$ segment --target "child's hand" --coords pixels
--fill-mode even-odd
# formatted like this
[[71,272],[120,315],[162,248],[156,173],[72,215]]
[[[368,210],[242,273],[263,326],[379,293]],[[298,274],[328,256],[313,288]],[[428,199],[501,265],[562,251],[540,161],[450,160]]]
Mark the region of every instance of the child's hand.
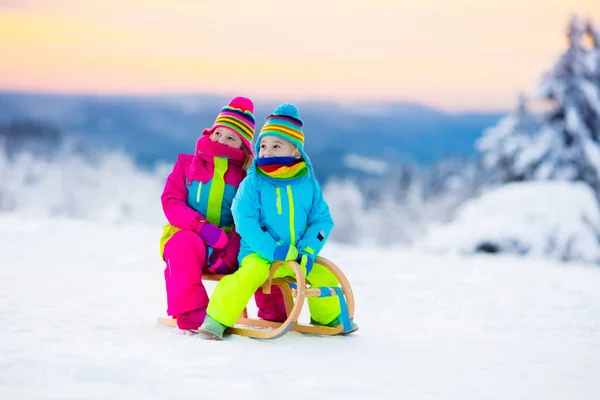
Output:
[[220,249],[226,247],[228,241],[228,237],[226,233],[221,229],[211,223],[205,222],[202,227],[200,231],[200,237],[204,240],[206,244],[216,249]]
[[208,267],[208,269],[211,273],[220,274],[228,274],[232,273],[236,271],[236,267],[232,267],[227,264],[222,258],[218,258],[212,265]]
[[234,227],[226,247],[223,249],[215,249],[210,256],[208,270],[213,273],[222,274],[229,274],[235,272],[238,268],[239,264],[237,259],[240,248],[240,237],[236,232]]
[[313,256],[307,253],[303,252],[301,252],[296,260],[296,261],[301,267],[305,267],[306,269],[306,275],[307,277],[310,273],[313,267],[315,261]]
[[273,255],[273,259],[276,261],[288,261],[295,260],[298,256],[298,251],[295,246],[291,245],[283,244],[285,245],[280,245],[274,250]]

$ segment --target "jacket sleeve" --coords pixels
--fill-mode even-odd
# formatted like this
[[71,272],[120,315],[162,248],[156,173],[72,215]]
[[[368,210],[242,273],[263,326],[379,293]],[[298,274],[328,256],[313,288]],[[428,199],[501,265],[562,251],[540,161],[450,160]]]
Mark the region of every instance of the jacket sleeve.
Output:
[[308,218],[308,225],[297,247],[299,251],[304,251],[316,257],[320,253],[326,242],[334,225],[328,205],[324,199],[319,184],[315,181],[313,185],[314,189],[313,194],[313,200],[310,212]]
[[173,170],[168,177],[161,197],[161,200],[164,213],[169,223],[177,228],[191,230],[199,234],[203,224],[206,220],[205,217],[192,208],[187,205],[187,198],[188,194],[186,186],[186,179],[183,167],[179,158],[174,166]]
[[252,251],[271,262],[273,262],[273,254],[275,249],[278,245],[269,233],[260,226],[260,195],[257,186],[257,182],[253,175],[249,175],[241,183],[232,204],[232,211],[236,229],[242,238],[250,247]]

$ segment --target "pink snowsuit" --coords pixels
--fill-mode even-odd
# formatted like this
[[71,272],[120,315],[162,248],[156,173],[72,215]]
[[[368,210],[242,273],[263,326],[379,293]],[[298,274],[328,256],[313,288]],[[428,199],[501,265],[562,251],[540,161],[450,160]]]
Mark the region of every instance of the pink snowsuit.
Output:
[[[166,264],[164,272],[167,296],[167,315],[177,318],[179,327],[183,329],[193,329],[200,325],[204,319],[209,298],[202,281],[202,275],[204,271],[223,273],[233,273],[238,267],[238,255],[240,247],[240,238],[234,228],[231,205],[238,187],[245,175],[243,168],[246,156],[243,150],[230,147],[211,141],[207,135],[203,135],[197,143],[195,155],[181,154],[167,180],[161,199],[164,212],[169,223],[165,226],[161,240],[161,254]],[[270,320],[283,321],[287,317],[281,292],[274,288],[272,295],[264,295],[261,288],[255,294],[256,303],[259,310],[259,317]],[[224,249],[218,250],[206,245],[199,233],[206,221],[224,230],[229,236],[228,244]],[[223,262],[218,271],[210,270],[218,259]],[[192,320],[181,324],[181,316],[188,317]],[[223,263],[229,268],[223,271]]]

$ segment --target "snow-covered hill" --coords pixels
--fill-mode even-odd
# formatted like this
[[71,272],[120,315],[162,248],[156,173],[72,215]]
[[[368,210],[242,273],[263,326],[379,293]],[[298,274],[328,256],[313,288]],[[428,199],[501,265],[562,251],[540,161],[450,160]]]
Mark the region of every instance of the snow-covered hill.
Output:
[[0,399],[221,399],[225,398],[264,399],[274,398],[355,399],[596,399],[600,390],[600,269],[576,264],[567,265],[505,257],[432,256],[404,249],[354,248],[329,243],[323,255],[336,261],[345,271],[355,290],[359,331],[350,337],[312,337],[293,332],[278,340],[267,343],[243,337],[228,337],[223,343],[205,341],[156,324],[155,317],[165,315],[163,267],[158,254],[159,225],[112,225],[74,219],[26,218],[13,214],[0,214],[0,325]]

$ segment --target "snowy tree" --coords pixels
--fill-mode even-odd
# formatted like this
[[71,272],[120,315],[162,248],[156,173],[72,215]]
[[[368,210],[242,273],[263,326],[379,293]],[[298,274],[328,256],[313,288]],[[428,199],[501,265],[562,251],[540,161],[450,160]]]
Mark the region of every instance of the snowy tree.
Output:
[[[360,237],[356,237],[356,242],[373,245],[386,245],[411,242],[416,235],[421,231],[420,222],[420,198],[413,196],[413,188],[420,188],[417,166],[411,163],[390,161],[384,175],[375,177],[354,177],[355,187],[359,188],[362,198],[360,216],[354,215],[348,207],[341,207],[349,202],[356,205],[356,195],[331,186],[345,194],[331,208],[345,208],[345,211],[339,213],[345,227],[348,219],[360,219],[360,225],[355,232],[360,234]],[[337,238],[350,230],[344,228],[334,232]]]
[[592,42],[592,45],[595,50],[600,50],[600,30],[596,27],[592,21],[588,21],[586,25],[586,31],[590,38]]
[[592,68],[595,72],[596,83],[600,86],[600,30],[591,22],[593,21],[588,21],[586,28],[586,32],[591,41],[592,48],[590,56],[591,60],[590,61]]
[[523,180],[528,176],[527,171],[517,168],[516,160],[523,151],[530,143],[532,134],[536,128],[536,124],[534,116],[529,112],[525,95],[521,93],[518,100],[518,104],[516,108],[512,113],[501,119],[497,125],[487,129],[483,133],[482,137],[476,142],[476,148],[481,152],[483,165],[489,170],[491,174],[490,179],[494,182],[506,182]]
[[[491,168],[496,168],[500,179],[505,182],[523,180],[549,179],[585,181],[595,189],[596,193],[600,193],[600,87],[597,82],[595,64],[592,60],[593,50],[584,45],[585,36],[590,32],[576,15],[570,21],[567,34],[568,40],[568,48],[558,59],[554,66],[543,76],[537,91],[531,98],[535,101],[544,101],[550,109],[539,116],[539,123],[534,121],[533,125],[526,124],[527,114],[519,104],[516,112],[504,119],[495,127],[488,131],[478,144],[484,158]],[[533,126],[533,132],[528,131],[527,126]]]
[[335,221],[335,225],[331,235],[332,239],[338,241],[348,243],[356,243],[360,236],[364,234],[364,229],[363,214],[365,208],[363,195],[357,185],[350,180],[340,181],[336,179],[331,179],[323,189],[323,193],[324,197],[328,203],[332,217]]
[[381,227],[377,233],[380,243],[386,244],[399,243],[411,243],[423,230],[422,214],[423,204],[421,172],[417,165],[410,163],[401,163],[388,168],[389,174],[385,178],[381,187],[381,193],[378,203],[374,209],[379,215],[379,226]]
[[482,167],[480,158],[463,160],[459,159],[449,159],[440,161],[423,170],[419,182],[422,197],[421,214],[422,224],[427,225],[433,222],[447,222],[453,218],[456,210],[463,202],[479,194],[490,180],[486,169]]
[[407,163],[396,164],[388,166],[388,173],[379,182],[377,191],[366,189],[364,180],[358,186],[364,194],[366,190],[374,195],[372,200],[364,205],[362,231],[372,244],[411,243],[426,231],[428,225],[434,222],[445,222],[450,221],[459,205],[479,193],[489,180],[485,169],[481,167],[479,159],[466,160],[458,159],[447,159],[425,167]]
[[554,108],[543,117],[541,129],[532,146],[546,148],[541,157],[534,159],[525,154],[519,162],[523,165],[535,165],[534,178],[551,179],[581,180],[591,184],[598,192],[600,188],[600,149],[599,145],[600,133],[600,89],[594,79],[595,72],[590,62],[590,51],[583,46],[585,30],[579,18],[575,16],[571,21],[568,32],[569,48],[560,58],[552,70],[543,78],[539,95],[554,104]]
[[[600,198],[600,78],[600,43],[597,29],[591,23],[583,24],[577,17],[573,17],[568,28],[568,47],[552,67],[542,78],[537,91],[532,94],[520,93],[516,108],[494,126],[486,130],[476,144],[480,156],[470,160],[448,159],[425,167],[404,163],[389,164],[384,175],[353,177],[352,181],[332,183],[326,190],[337,226],[331,236],[338,240],[355,243],[369,241],[376,244],[411,243],[433,223],[448,222],[454,218],[460,206],[491,186],[508,182],[534,180],[563,180],[582,181],[590,185]],[[533,112],[541,102],[546,111]]]

